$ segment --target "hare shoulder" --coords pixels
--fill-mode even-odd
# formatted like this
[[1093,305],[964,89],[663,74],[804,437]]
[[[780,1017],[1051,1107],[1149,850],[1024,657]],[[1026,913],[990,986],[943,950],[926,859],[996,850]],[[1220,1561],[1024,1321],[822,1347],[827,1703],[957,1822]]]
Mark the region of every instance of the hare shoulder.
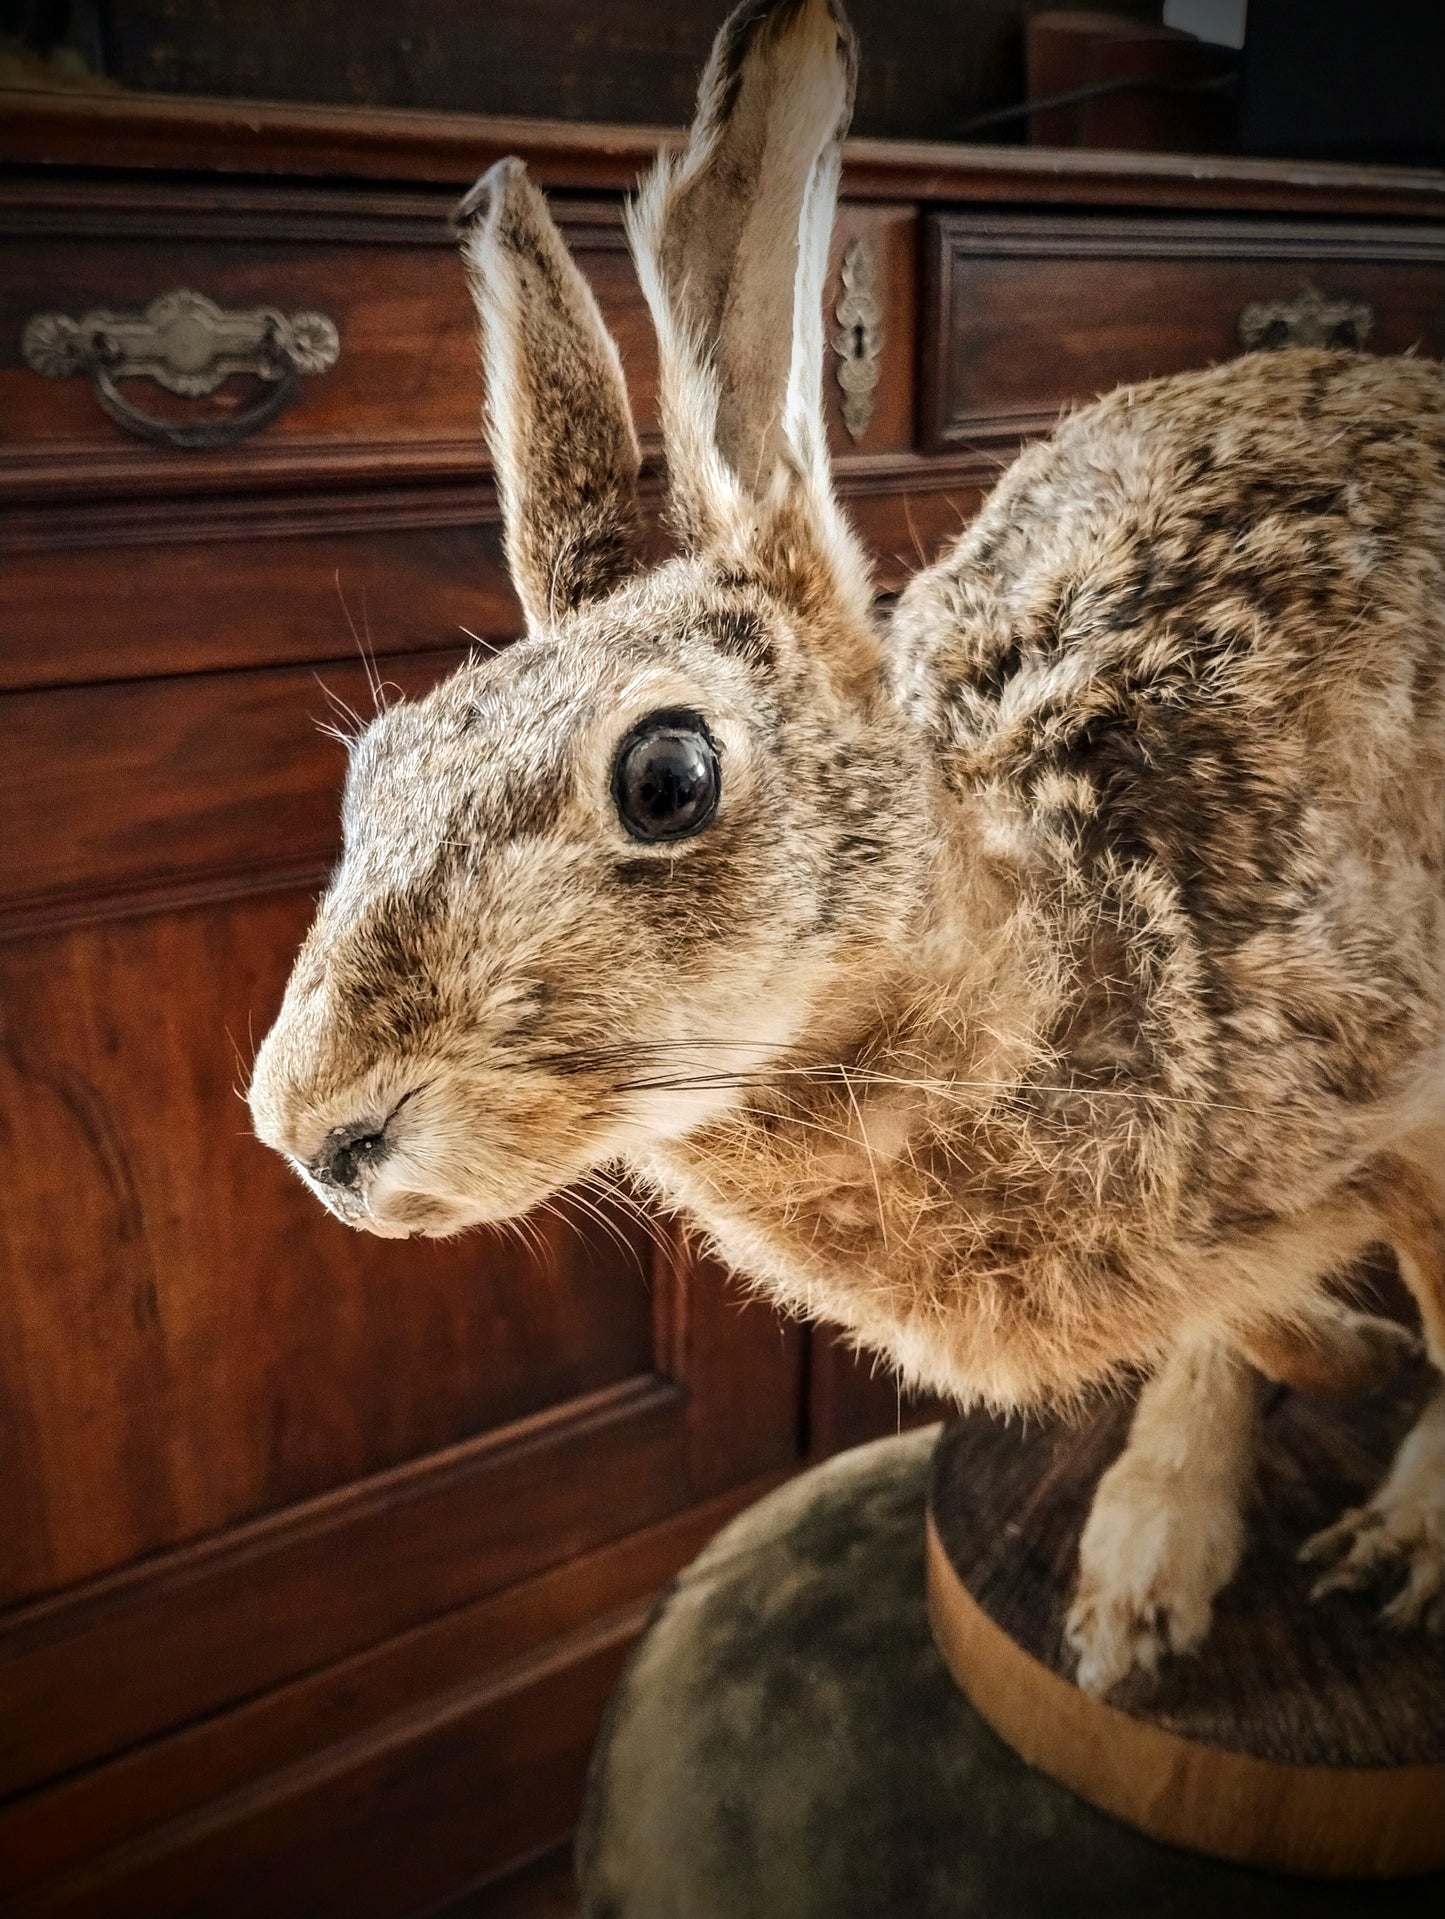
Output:
[[[904,594],[891,633],[899,697],[931,736],[951,787],[982,833],[1046,890],[1106,925],[1125,873],[1152,875],[1155,905],[1133,955],[1167,951],[1192,974],[1193,1019],[1165,1039],[1179,1057],[1188,1029],[1207,1032],[1195,1097],[1212,1109],[1189,1182],[1213,1232],[1269,1214],[1280,1191],[1302,1194],[1348,1160],[1401,1100],[1445,1108],[1439,1053],[1445,932],[1445,370],[1431,362],[1300,351],[1263,355],[1117,393],[1076,414],[1018,461],[956,547]],[[1135,1040],[1149,1024],[1135,1005]]]

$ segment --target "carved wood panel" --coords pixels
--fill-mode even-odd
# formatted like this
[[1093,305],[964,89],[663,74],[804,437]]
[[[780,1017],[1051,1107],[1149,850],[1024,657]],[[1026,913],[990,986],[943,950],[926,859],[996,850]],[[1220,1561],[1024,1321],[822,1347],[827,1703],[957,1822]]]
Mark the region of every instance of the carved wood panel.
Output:
[[622,1214],[600,1229],[578,1218],[537,1220],[538,1250],[498,1234],[430,1244],[402,1258],[392,1244],[353,1236],[319,1209],[284,1166],[256,1147],[238,1094],[253,1031],[263,1029],[310,911],[310,898],[282,895],[9,943],[0,952],[5,1004],[0,1109],[17,1168],[3,1222],[5,1399],[12,1435],[3,1464],[9,1518],[0,1540],[0,1599],[13,1601],[177,1545],[652,1370],[651,1247]]
[[117,1919],[203,1912],[211,1919],[295,1911],[343,1916],[405,1913],[494,1871],[564,1833],[578,1799],[593,1731],[616,1672],[658,1590],[727,1518],[775,1481],[758,1480],[316,1670],[0,1807],[0,1848],[8,1913],[112,1914]]

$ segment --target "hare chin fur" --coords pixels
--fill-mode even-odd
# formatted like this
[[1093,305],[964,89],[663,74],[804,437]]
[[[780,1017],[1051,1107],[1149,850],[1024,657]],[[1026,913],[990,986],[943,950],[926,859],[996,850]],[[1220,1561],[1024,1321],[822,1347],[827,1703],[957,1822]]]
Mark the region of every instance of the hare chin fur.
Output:
[[[573,1181],[620,1162],[696,1223],[739,1270],[791,1308],[835,1320],[918,1383],[1004,1406],[1066,1399],[1202,1341],[1246,1353],[1321,1340],[1321,1281],[1374,1238],[1399,1243],[1383,1166],[1412,1167],[1438,1255],[1408,1261],[1437,1358],[1445,1354],[1437,1192],[1445,1111],[1445,372],[1431,362],[1285,350],[1115,393],[1021,456],[951,551],[915,579],[886,623],[869,608],[866,565],[833,498],[822,448],[820,292],[855,57],[834,0],[747,0],[718,36],[688,150],[645,190],[631,232],[660,341],[662,414],[680,556],[645,567],[634,433],[616,349],[538,194],[516,161],[495,168],[463,208],[509,559],[528,621],[525,641],[378,715],[351,744],[343,857],[254,1070],[256,1127],[352,1225],[433,1234],[519,1214]],[[617,810],[618,745],[651,715],[682,716],[716,758],[721,797],[700,831],[640,841]]]

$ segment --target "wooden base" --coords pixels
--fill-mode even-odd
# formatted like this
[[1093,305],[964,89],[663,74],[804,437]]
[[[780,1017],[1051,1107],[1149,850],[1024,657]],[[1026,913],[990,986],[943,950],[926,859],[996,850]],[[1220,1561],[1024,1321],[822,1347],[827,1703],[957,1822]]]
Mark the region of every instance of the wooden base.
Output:
[[1295,1558],[1303,1540],[1371,1491],[1430,1387],[1423,1370],[1394,1389],[1341,1407],[1282,1393],[1263,1420],[1256,1538],[1240,1574],[1220,1599],[1213,1635],[1200,1654],[1169,1662],[1155,1686],[1132,1679],[1102,1703],[1073,1685],[1061,1628],[1073,1586],[1079,1536],[1097,1478],[1123,1446],[1130,1408],[1117,1406],[1086,1425],[1008,1424],[975,1414],[947,1429],[934,1460],[928,1528],[928,1600],[935,1638],[956,1681],[982,1717],[1026,1760],[1097,1807],[1160,1840],[1239,1863],[1301,1874],[1371,1877],[1417,1873],[1445,1867],[1445,1641],[1389,1632],[1375,1620],[1380,1594],[1308,1602],[1311,1572]]

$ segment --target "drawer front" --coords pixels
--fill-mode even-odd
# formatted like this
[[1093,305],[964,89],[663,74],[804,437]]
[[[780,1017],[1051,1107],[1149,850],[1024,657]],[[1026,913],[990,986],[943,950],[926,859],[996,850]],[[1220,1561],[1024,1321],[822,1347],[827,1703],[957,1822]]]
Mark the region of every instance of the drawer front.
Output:
[[927,246],[923,416],[925,441],[933,450],[1006,443],[1047,430],[1060,409],[1124,384],[1225,360],[1241,352],[1253,309],[1268,338],[1288,329],[1362,331],[1369,352],[1445,354],[1445,232],[1438,228],[1371,228],[1243,221],[1012,217],[954,213],[931,217]]
[[[522,619],[506,571],[498,503],[489,481],[471,481],[169,498],[55,501],[0,513],[0,692],[300,663],[356,662],[359,641],[383,655],[410,655],[463,644],[468,635],[492,645],[516,636]],[[956,528],[962,497],[950,478],[878,442],[908,437],[913,417],[912,225],[874,219],[880,263],[895,266],[880,304],[883,371],[873,395],[873,410],[855,443],[842,416],[844,391],[831,370],[824,390],[837,433],[852,449],[836,462],[846,506],[878,568],[879,585],[896,588],[924,551]],[[661,488],[653,476],[644,487],[654,555],[667,549],[656,517]]]
[[[251,878],[275,885],[278,874],[306,883],[321,882],[340,851],[339,794],[345,771],[345,749],[321,727],[350,725],[349,712],[368,716],[373,710],[365,668],[358,662],[330,666],[319,676],[304,668],[190,676],[16,694],[0,699],[0,727],[7,747],[0,770],[0,809],[9,826],[0,849],[0,928],[11,932],[54,919],[108,917],[118,899],[183,901],[245,890]],[[377,670],[393,694],[419,695],[465,657],[451,652],[377,660]]]
[[[0,496],[25,499],[314,482],[342,484],[466,478],[485,472],[476,323],[447,219],[451,196],[240,191],[134,189],[97,188],[0,208]],[[340,350],[332,367],[301,376],[285,409],[234,445],[201,451],[154,445],[106,416],[85,374],[53,379],[26,362],[21,346],[28,325],[38,314],[141,313],[158,297],[181,288],[201,295],[228,313],[266,308],[324,315],[335,326]],[[836,445],[865,451],[905,446],[912,437],[914,212],[909,208],[868,206],[843,210],[825,307],[831,336],[845,330],[843,262],[858,241],[849,267],[870,274],[872,358],[863,420],[846,421],[838,345],[830,354],[826,404]],[[558,201],[553,211],[619,343],[645,448],[656,451],[657,371],[653,332],[627,248],[620,201]],[[253,404],[265,384],[241,372],[208,397],[183,398],[144,377],[119,382],[127,402],[169,421],[224,419]]]
[[[450,199],[435,195],[259,196],[231,205],[214,189],[169,203],[149,193],[130,211],[97,187],[92,206],[58,206],[53,232],[11,234],[0,279],[0,471],[11,490],[35,495],[326,479],[334,482],[470,474],[484,465],[476,321],[446,218]],[[25,363],[20,342],[35,314],[139,313],[159,296],[180,289],[194,291],[229,313],[265,308],[322,314],[335,325],[340,349],[333,367],[300,377],[292,400],[279,415],[236,445],[195,453],[150,444],[106,417],[85,375],[51,379]],[[617,336],[644,431],[656,418],[655,351],[616,204],[590,203],[561,209],[563,229]],[[255,400],[261,382],[239,373],[210,399],[173,396],[148,377],[124,381],[123,393],[135,406],[173,421],[217,416]]]
[[[81,504],[66,509],[33,543],[0,543],[0,692],[306,663],[332,683],[336,664],[358,670],[358,645],[398,658],[465,644],[471,635],[489,645],[509,641],[522,621],[507,575],[495,502],[467,489],[417,489],[420,498],[381,494],[328,502],[206,502],[162,516],[160,501],[108,532]],[[874,562],[879,588],[896,589],[977,504],[977,489],[907,467],[886,487],[876,472],[844,477],[845,506]],[[653,521],[654,550],[666,543]]]
[[387,656],[466,646],[468,633],[492,644],[515,637],[521,619],[508,581],[494,506],[483,519],[475,500],[418,500],[360,496],[336,511],[326,502],[206,501],[165,513],[166,502],[145,502],[133,519],[110,531],[78,504],[62,510],[34,543],[0,544],[0,690],[182,675],[280,663],[358,663],[359,645]]

